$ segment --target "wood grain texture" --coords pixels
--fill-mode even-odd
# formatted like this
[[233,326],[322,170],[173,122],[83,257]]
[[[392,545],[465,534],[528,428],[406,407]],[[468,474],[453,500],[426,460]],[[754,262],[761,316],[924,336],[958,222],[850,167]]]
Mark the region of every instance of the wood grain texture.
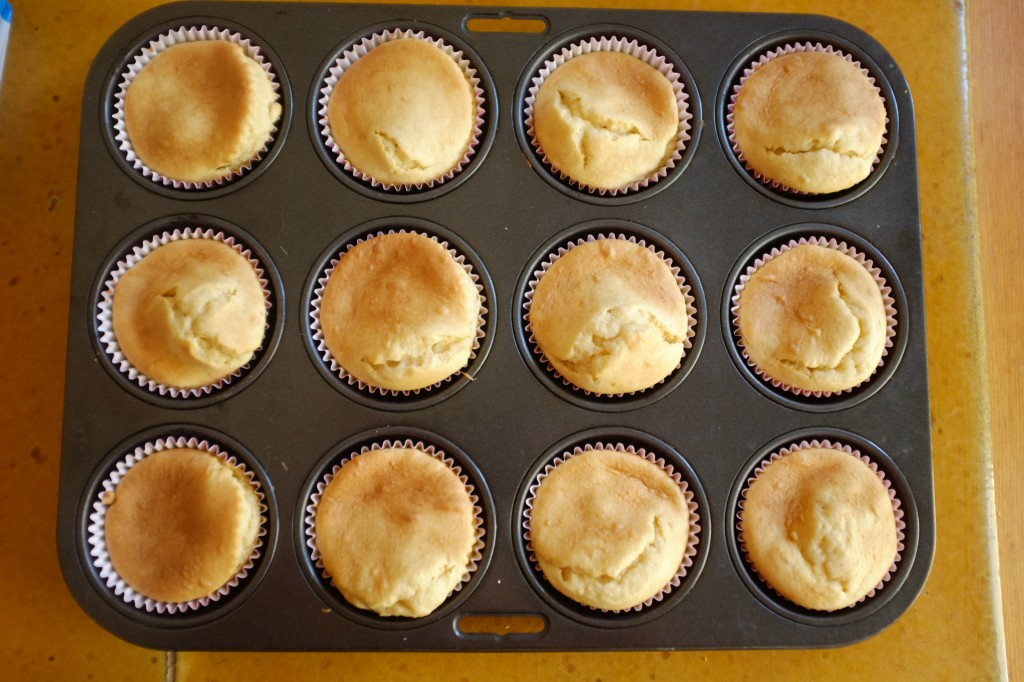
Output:
[[1024,346],[1019,342],[1024,329],[1024,310],[1018,298],[1024,290],[1024,243],[1019,232],[1024,223],[1024,196],[1020,184],[1024,171],[1024,134],[1019,123],[1024,113],[1024,60],[1016,43],[1024,27],[1024,4],[1002,0],[977,0],[969,4],[970,82],[975,141],[978,212],[981,235],[983,280],[988,349],[989,397],[1002,597],[1009,679],[1020,679],[1024,672],[1024,571],[1024,546],[1018,522],[1024,512],[1024,461],[1019,454],[1024,435],[1024,415],[1019,398],[1024,390]]

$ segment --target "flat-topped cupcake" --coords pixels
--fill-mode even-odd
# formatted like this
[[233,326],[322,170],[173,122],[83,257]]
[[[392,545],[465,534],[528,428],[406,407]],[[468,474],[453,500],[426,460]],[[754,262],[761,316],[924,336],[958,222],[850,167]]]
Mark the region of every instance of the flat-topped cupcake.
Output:
[[323,492],[315,512],[315,543],[328,575],[350,604],[386,616],[423,617],[437,609],[460,583],[469,570],[477,535],[475,514],[470,494],[455,472],[446,463],[418,448],[379,448],[354,457],[337,471]]
[[678,103],[671,83],[661,72],[638,58],[621,52],[599,51],[577,56],[560,65],[544,80],[537,93],[533,108],[534,130],[540,149],[554,168],[580,184],[600,190],[622,189],[650,177],[665,165],[675,151],[680,122]]
[[898,544],[898,532],[892,503],[886,487],[875,473],[860,458],[842,451],[821,447],[801,447],[768,464],[763,472],[757,475],[746,492],[740,523],[747,555],[755,569],[776,591],[794,603],[809,609],[832,611],[853,605],[870,593],[888,573],[896,557]]
[[398,391],[422,389],[442,381],[466,366],[472,355],[482,309],[482,301],[473,279],[442,245],[430,237],[414,233],[389,233],[370,238],[345,252],[329,277],[322,298],[319,315],[324,340],[332,356],[351,376],[369,386]]
[[174,603],[187,602],[212,595],[237,575],[253,554],[261,522],[260,498],[243,472],[211,452],[190,448],[174,448],[153,453],[133,465],[116,485],[105,516],[105,543],[114,571],[136,592],[155,601]]
[[649,249],[624,239],[606,238],[577,245],[557,259],[541,276],[535,287],[528,316],[534,338],[547,361],[565,378],[579,388],[599,394],[616,394],[644,390],[659,383],[675,370],[682,358],[691,325],[686,299],[668,263]]
[[783,251],[753,271],[739,293],[736,321],[744,354],[770,379],[802,391],[840,392],[864,383],[875,371],[884,356],[888,324],[887,311],[878,281],[858,260],[836,249],[814,244],[802,244]]
[[440,179],[459,165],[472,145],[477,113],[476,96],[464,70],[445,51],[425,39],[398,38],[373,47],[342,73],[331,94],[327,113],[331,134],[348,163],[367,177],[388,186],[416,186]]
[[230,375],[248,363],[261,344],[265,333],[267,313],[264,292],[252,263],[235,248],[215,239],[190,238],[170,241],[147,254],[120,277],[114,289],[112,307],[112,324],[117,343],[128,362],[151,380],[166,386],[186,389],[208,386]]
[[269,141],[282,109],[267,72],[238,45],[225,40],[210,39],[178,43],[158,53],[133,79],[127,89],[124,102],[124,121],[131,146],[144,166],[169,179],[192,183],[202,183],[228,177],[256,158]]
[[576,454],[557,466],[541,480],[532,504],[530,519],[531,546],[544,576],[560,592],[585,605],[604,610],[627,610],[661,593],[680,569],[689,540],[690,524],[688,505],[679,486],[666,471],[637,454],[609,449],[595,449]]
[[858,66],[836,54],[816,51],[802,51],[778,56],[756,68],[740,87],[734,106],[734,139],[749,167],[766,179],[800,192],[825,193],[841,191],[859,183],[869,175],[881,148],[886,128],[886,110],[879,90]]

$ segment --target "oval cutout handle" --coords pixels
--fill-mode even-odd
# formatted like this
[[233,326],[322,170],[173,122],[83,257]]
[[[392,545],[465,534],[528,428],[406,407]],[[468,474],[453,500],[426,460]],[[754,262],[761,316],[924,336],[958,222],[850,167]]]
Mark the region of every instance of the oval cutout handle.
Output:
[[549,23],[544,17],[533,15],[515,15],[507,13],[502,13],[495,15],[469,15],[464,22],[465,29],[471,32],[480,33],[515,33],[536,35],[546,33],[549,28]]
[[548,627],[548,620],[540,614],[463,614],[457,620],[455,624],[456,633],[461,636],[474,637],[508,637],[539,636],[545,633]]

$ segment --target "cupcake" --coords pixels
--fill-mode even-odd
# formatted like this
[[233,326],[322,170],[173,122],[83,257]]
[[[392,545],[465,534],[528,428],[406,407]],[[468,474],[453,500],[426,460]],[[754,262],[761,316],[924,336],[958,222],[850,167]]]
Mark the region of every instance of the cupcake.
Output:
[[114,283],[111,309],[113,336],[120,353],[134,369],[153,382],[177,389],[192,389],[209,386],[230,376],[249,363],[262,342],[266,329],[267,309],[264,290],[253,264],[234,247],[218,239],[195,236],[159,243],[140,260],[126,269]]
[[814,610],[833,611],[851,606],[868,596],[889,574],[898,556],[900,531],[888,485],[859,457],[826,444],[803,443],[762,465],[750,481],[741,506],[739,527],[743,549],[754,570],[778,593],[797,605]]
[[848,390],[868,380],[882,362],[892,323],[880,283],[861,261],[837,248],[823,245],[824,239],[814,243],[796,243],[749,270],[746,281],[740,285],[734,310],[736,330],[743,353],[756,370],[774,383],[794,392],[829,394]]
[[123,101],[123,121],[128,143],[143,167],[163,178],[196,186],[230,177],[255,161],[270,141],[282,111],[274,85],[261,63],[250,57],[240,45],[226,39],[211,38],[178,42],[158,51],[130,80]]
[[217,597],[219,591],[226,592],[230,585],[251,563],[258,544],[262,520],[261,499],[250,476],[239,466],[206,449],[178,445],[152,453],[131,465],[124,474],[100,499],[106,508],[102,536],[110,567],[123,584],[143,599],[164,604],[183,604]]
[[313,512],[313,542],[327,575],[351,605],[385,616],[423,617],[435,611],[469,574],[474,561],[480,526],[471,492],[449,464],[418,447],[388,447],[366,451],[340,466],[325,486]]
[[465,367],[472,357],[481,323],[482,300],[474,279],[447,248],[434,239],[418,233],[393,232],[370,237],[346,251],[328,276],[319,305],[319,327],[330,357],[350,376],[369,387],[395,391],[412,391],[427,388],[445,380]]
[[832,193],[852,187],[869,176],[883,144],[887,120],[884,102],[873,80],[857,64],[832,51],[818,51],[807,46],[806,50],[783,54],[754,65],[752,73],[739,85],[733,108],[733,139],[736,149],[748,167],[765,180],[799,192],[812,193]]
[[534,559],[548,582],[564,595],[594,609],[620,611],[637,608],[671,588],[670,582],[680,573],[697,528],[682,488],[663,468],[635,453],[601,446],[556,461],[536,487],[529,510],[529,540]]
[[571,247],[540,274],[534,287],[527,317],[533,338],[544,358],[559,374],[576,387],[597,394],[619,394],[644,390],[661,382],[679,366],[693,331],[693,308],[670,264],[651,249],[624,238],[600,238]]
[[373,46],[341,72],[329,96],[326,118],[330,137],[342,159],[361,176],[390,188],[428,185],[448,177],[467,160],[478,137],[478,98],[467,71],[469,63],[460,64],[461,53],[446,52],[443,45],[409,32],[397,32],[400,36]]
[[558,66],[544,79],[537,92],[532,111],[533,134],[540,151],[553,168],[574,182],[586,187],[604,191],[623,190],[654,176],[666,166],[677,150],[677,139],[680,128],[680,109],[672,82],[659,70],[637,57],[619,51],[594,51],[576,56]]

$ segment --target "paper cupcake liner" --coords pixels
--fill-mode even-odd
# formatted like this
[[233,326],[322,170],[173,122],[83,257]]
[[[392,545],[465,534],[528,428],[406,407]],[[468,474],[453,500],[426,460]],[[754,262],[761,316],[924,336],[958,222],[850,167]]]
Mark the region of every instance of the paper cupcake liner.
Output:
[[[190,227],[161,233],[145,240],[132,248],[131,252],[117,262],[104,283],[97,309],[96,317],[99,340],[108,359],[117,370],[144,389],[162,396],[177,398],[197,398],[211,393],[228,385],[248,371],[253,361],[247,363],[228,375],[210,384],[194,388],[180,388],[166,385],[150,378],[133,365],[124,355],[119,345],[113,328],[112,311],[115,288],[121,277],[147,255],[159,247],[174,241],[188,239],[212,239],[230,246],[247,259],[253,267],[263,292],[266,307],[269,312],[272,306],[270,287],[262,265],[249,248],[222,232],[209,228]],[[254,353],[254,357],[263,348],[262,344]]]
[[[740,90],[749,77],[759,68],[777,57],[798,52],[819,52],[836,55],[857,66],[875,87],[880,97],[885,101],[884,95],[871,74],[858,60],[831,45],[808,42],[802,43],[792,43],[783,45],[762,54],[745,68],[739,82],[733,86],[726,113],[726,129],[731,148],[736,157],[757,180],[777,191],[798,196],[816,196],[820,194],[793,189],[784,184],[764,176],[753,168],[743,154],[735,138],[734,119],[734,109]],[[886,132],[883,132],[881,143],[873,163],[873,168],[879,164],[888,142]],[[887,114],[885,122],[887,132],[890,120]]]
[[128,136],[125,120],[125,99],[129,87],[141,70],[160,53],[177,44],[207,40],[221,40],[233,43],[242,48],[246,56],[258,63],[266,73],[279,103],[281,99],[279,82],[272,66],[259,47],[240,34],[229,30],[204,25],[198,28],[185,26],[164,33],[148,43],[134,58],[123,73],[115,96],[113,118],[115,137],[119,149],[128,163],[145,177],[162,185],[183,190],[201,190],[223,185],[240,177],[252,169],[266,154],[279,129],[276,125],[272,127],[270,135],[257,155],[239,167],[216,179],[201,182],[185,181],[167,177],[148,167],[137,155]]
[[[426,34],[423,30],[394,29],[389,31],[375,33],[362,39],[344,51],[329,70],[326,78],[320,83],[317,115],[321,140],[333,154],[337,164],[358,180],[369,183],[372,187],[390,191],[405,192],[432,188],[451,179],[465,168],[477,151],[486,116],[486,102],[477,69],[461,51],[442,40]],[[422,183],[387,183],[365,173],[351,164],[332,135],[328,115],[328,106],[335,87],[344,72],[376,46],[399,39],[419,39],[430,43],[444,52],[459,66],[472,89],[476,100],[476,116],[469,144],[460,161],[452,168],[441,176]]]
[[597,442],[578,446],[558,456],[543,468],[528,489],[523,512],[522,529],[526,543],[526,549],[531,565],[539,574],[544,575],[532,544],[532,511],[537,492],[545,478],[555,469],[569,459],[583,453],[595,450],[609,450],[638,456],[656,465],[670,477],[681,489],[689,511],[689,532],[682,562],[678,570],[669,581],[657,594],[641,603],[627,609],[609,610],[578,603],[593,611],[618,614],[640,611],[664,600],[674,589],[678,588],[692,566],[698,549],[701,517],[699,508],[694,495],[686,481],[667,460],[640,448],[620,443],[607,443]]
[[[605,196],[614,196],[635,192],[661,180],[677,165],[691,137],[689,133],[692,116],[688,104],[690,94],[686,92],[683,82],[673,63],[652,48],[633,39],[610,36],[601,36],[573,43],[547,59],[532,79],[524,100],[524,111],[526,131],[531,145],[546,167],[557,173],[561,180],[580,190]],[[679,122],[674,151],[661,167],[644,179],[619,188],[611,189],[596,188],[576,180],[554,167],[543,150],[536,136],[533,115],[533,109],[537,94],[546,78],[560,66],[573,58],[590,53],[607,51],[623,53],[637,58],[656,69],[668,79],[675,94],[679,113]]]
[[320,309],[328,280],[343,256],[354,247],[368,240],[388,234],[416,234],[427,237],[444,247],[452,257],[466,272],[471,278],[477,290],[481,305],[476,336],[473,342],[467,366],[474,360],[485,336],[486,318],[489,312],[487,307],[488,303],[479,276],[465,257],[449,246],[447,242],[427,233],[412,229],[401,228],[375,232],[361,237],[343,247],[343,251],[333,258],[317,279],[309,309],[310,329],[317,352],[325,364],[342,380],[362,391],[383,396],[409,396],[436,389],[451,381],[465,370],[465,366],[456,372],[430,386],[411,390],[397,390],[378,387],[363,382],[350,375],[332,354],[327,346],[322,330],[320,318]]
[[747,494],[754,481],[773,463],[783,457],[799,450],[814,448],[829,449],[848,454],[860,460],[874,472],[885,487],[892,504],[897,534],[897,547],[894,559],[885,576],[866,595],[846,609],[870,599],[890,581],[900,562],[905,548],[905,524],[902,503],[885,474],[871,458],[862,454],[851,446],[825,439],[820,441],[815,439],[810,441],[803,440],[785,447],[773,453],[759,463],[746,483],[740,494],[735,519],[735,528],[743,558],[762,584],[772,591],[772,593],[789,602],[790,600],[779,593],[758,571],[749,556],[741,523]]
[[[696,333],[697,311],[690,286],[683,275],[680,267],[674,263],[670,257],[652,245],[648,245],[644,239],[626,235],[610,233],[592,233],[561,246],[540,263],[540,267],[533,272],[527,286],[522,306],[526,337],[533,353],[551,374],[565,385],[588,396],[614,399],[641,394],[654,389],[661,385],[680,369],[688,351],[692,348],[692,340]],[[676,280],[684,297],[687,311],[687,333],[683,342],[684,350],[679,364],[664,378],[656,384],[642,390],[625,393],[598,393],[589,391],[574,384],[562,375],[548,359],[541,349],[533,333],[530,316],[535,289],[541,278],[556,261],[574,248],[583,244],[597,241],[603,239],[621,239],[646,248],[667,264]]]
[[318,506],[327,487],[343,466],[357,457],[376,450],[395,448],[417,449],[444,463],[456,474],[468,493],[472,504],[476,539],[466,570],[461,580],[446,597],[446,599],[458,592],[471,580],[483,557],[483,552],[486,542],[482,507],[474,487],[460,465],[441,449],[418,440],[406,439],[404,440],[385,440],[361,447],[359,451],[350,453],[333,466],[329,472],[317,483],[315,492],[312,493],[305,508],[306,514],[304,519],[306,543],[310,558],[320,573],[322,578],[329,581],[333,588],[338,589],[324,565],[316,543],[316,517]]
[[[883,276],[880,269],[868,258],[858,250],[835,238],[815,237],[802,237],[775,248],[760,257],[742,273],[733,291],[730,310],[733,333],[738,348],[747,364],[763,380],[780,389],[793,394],[805,397],[826,398],[847,393],[871,380],[884,363],[889,351],[893,346],[897,323],[897,311],[891,288]],[[886,316],[886,338],[881,357],[878,364],[871,375],[863,381],[841,391],[812,391],[795,387],[767,375],[747,354],[738,326],[739,297],[746,283],[755,271],[774,258],[795,247],[808,244],[829,248],[840,252],[857,260],[873,277],[881,290]]]
[[[168,437],[144,443],[137,447],[114,467],[102,483],[102,490],[92,504],[93,511],[89,516],[88,537],[89,553],[102,581],[118,596],[137,609],[164,614],[172,614],[198,610],[218,601],[232,591],[250,572],[261,555],[260,549],[267,533],[268,511],[262,486],[254,473],[235,457],[208,440],[194,437]],[[117,485],[133,466],[156,452],[183,448],[196,449],[210,453],[244,475],[258,496],[261,520],[255,545],[251,556],[234,577],[210,595],[184,602],[166,602],[152,599],[137,592],[122,579],[112,564],[106,545],[105,528],[107,508],[113,501]]]

